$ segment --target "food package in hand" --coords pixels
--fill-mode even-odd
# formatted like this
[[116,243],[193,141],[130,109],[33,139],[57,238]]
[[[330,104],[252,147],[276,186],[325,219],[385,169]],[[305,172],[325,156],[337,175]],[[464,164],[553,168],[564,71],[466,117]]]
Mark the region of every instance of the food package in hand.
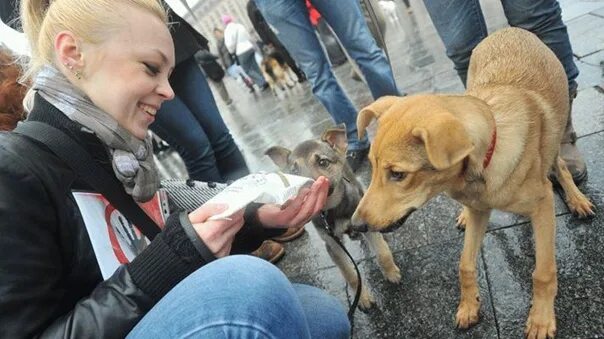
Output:
[[214,220],[227,218],[247,205],[253,202],[258,203],[282,205],[288,200],[296,196],[302,188],[311,186],[314,180],[310,178],[277,172],[268,173],[263,172],[248,175],[239,179],[234,182],[206,203],[226,204],[229,207],[221,213],[210,217],[209,220]]

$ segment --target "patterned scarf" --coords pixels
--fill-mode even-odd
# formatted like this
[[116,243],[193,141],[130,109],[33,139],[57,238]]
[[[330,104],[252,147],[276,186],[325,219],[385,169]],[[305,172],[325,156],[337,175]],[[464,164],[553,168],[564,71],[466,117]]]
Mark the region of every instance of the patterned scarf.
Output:
[[115,175],[122,183],[127,193],[131,195],[138,202],[145,202],[151,199],[159,187],[158,171],[153,160],[152,146],[150,136],[143,140],[138,139],[120,125],[113,117],[96,106],[92,102],[83,92],[73,86],[63,74],[52,66],[45,66],[38,74],[31,89],[38,93],[51,104],[60,110],[70,119],[82,125],[91,131],[107,146],[112,157],[112,165]]

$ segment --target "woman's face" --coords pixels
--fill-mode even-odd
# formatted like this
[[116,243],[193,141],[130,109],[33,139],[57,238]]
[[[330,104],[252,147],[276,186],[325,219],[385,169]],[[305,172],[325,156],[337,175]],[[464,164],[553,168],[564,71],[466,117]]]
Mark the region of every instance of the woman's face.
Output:
[[84,64],[82,79],[76,80],[76,84],[86,93],[93,103],[116,119],[119,124],[139,139],[144,139],[151,123],[155,120],[155,116],[163,101],[172,99],[175,95],[168,81],[175,62],[173,41],[166,25],[158,18],[144,10],[128,6],[126,11],[122,11],[123,27],[119,30],[115,30],[107,40],[97,45],[83,43],[82,50]]

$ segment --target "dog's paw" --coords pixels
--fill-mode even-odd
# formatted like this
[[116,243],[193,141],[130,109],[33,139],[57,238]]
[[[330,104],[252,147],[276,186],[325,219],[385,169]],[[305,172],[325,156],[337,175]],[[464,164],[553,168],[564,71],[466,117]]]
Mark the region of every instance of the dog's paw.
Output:
[[553,308],[545,308],[538,310],[533,306],[530,310],[525,329],[525,334],[526,338],[533,339],[544,339],[549,338],[553,339],[555,337],[556,329],[556,322],[554,313]]
[[384,271],[384,277],[390,282],[394,284],[399,284],[401,280],[401,273],[399,268],[395,265],[394,265],[390,268]]
[[479,317],[480,303],[477,297],[475,301],[461,301],[458,307],[456,317],[456,326],[462,329],[466,329],[477,323],[479,321]]
[[574,196],[567,198],[567,203],[570,210],[573,214],[581,218],[590,217],[595,215],[594,209],[594,205],[589,201],[589,199],[582,194]]
[[370,292],[365,288],[363,288],[361,292],[360,298],[359,301],[359,309],[364,312],[366,312],[370,310],[375,304],[375,300],[371,292]]
[[467,220],[465,209],[463,209],[461,213],[459,215],[456,220],[456,227],[461,231],[465,231]]

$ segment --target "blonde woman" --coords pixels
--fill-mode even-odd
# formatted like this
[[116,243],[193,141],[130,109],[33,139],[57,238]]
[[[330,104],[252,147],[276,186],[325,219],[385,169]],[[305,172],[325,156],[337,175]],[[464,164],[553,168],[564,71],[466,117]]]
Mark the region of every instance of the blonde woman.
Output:
[[[224,210],[225,206],[203,205],[191,213],[172,214],[161,233],[131,262],[123,265],[103,281],[89,237],[71,190],[86,188],[77,174],[45,145],[28,137],[14,133],[0,133],[0,329],[2,338],[112,338],[245,337],[345,337],[350,330],[342,304],[314,287],[291,284],[279,270],[262,260],[248,256],[230,256],[234,241],[243,232],[252,232],[260,236],[271,229],[301,226],[324,206],[329,183],[323,179],[317,180],[311,188],[303,191],[284,208],[270,204],[237,212],[228,219],[209,221],[209,217]],[[152,197],[158,186],[156,169],[153,165],[147,131],[162,103],[175,95],[167,80],[174,66],[174,47],[166,22],[165,10],[157,0],[25,0],[21,2],[22,25],[31,45],[32,57],[25,74],[33,79],[34,103],[26,124],[34,121],[54,127],[75,140],[135,201],[144,202]]]

